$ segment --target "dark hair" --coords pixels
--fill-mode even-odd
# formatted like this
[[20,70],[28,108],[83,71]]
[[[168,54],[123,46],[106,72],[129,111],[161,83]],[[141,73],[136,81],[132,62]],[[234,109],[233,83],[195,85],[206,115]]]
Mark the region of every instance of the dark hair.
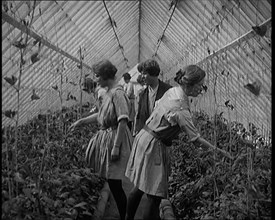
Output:
[[138,64],[137,69],[137,70],[141,73],[143,69],[143,63],[142,62]]
[[195,65],[188,65],[190,66],[186,66],[183,70],[181,69],[176,73],[176,77],[174,79],[178,84],[183,85],[181,84],[193,85],[200,82],[205,76],[206,74],[204,70],[203,70],[199,67]]
[[103,80],[112,79],[114,79],[115,75],[117,71],[117,68],[108,60],[105,59],[96,63],[92,66],[93,71],[96,75],[101,76]]
[[150,59],[147,60],[139,64],[137,68],[140,73],[145,72],[151,76],[158,76],[160,72],[160,68],[158,63],[157,62],[157,61]]
[[123,76],[124,80],[130,79],[129,80],[131,79],[131,75],[127,72],[128,73],[124,73]]

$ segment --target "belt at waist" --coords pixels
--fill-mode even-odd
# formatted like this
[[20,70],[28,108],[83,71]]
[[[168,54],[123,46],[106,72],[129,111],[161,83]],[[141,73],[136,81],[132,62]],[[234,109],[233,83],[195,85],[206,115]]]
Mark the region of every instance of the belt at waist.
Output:
[[151,129],[145,124],[143,128],[143,129],[149,133],[154,137],[155,137],[155,138],[160,140],[160,137]]
[[154,137],[159,140],[167,146],[171,146],[172,145],[172,141],[170,140],[163,139],[155,132],[145,124],[143,128],[143,129],[153,136]]

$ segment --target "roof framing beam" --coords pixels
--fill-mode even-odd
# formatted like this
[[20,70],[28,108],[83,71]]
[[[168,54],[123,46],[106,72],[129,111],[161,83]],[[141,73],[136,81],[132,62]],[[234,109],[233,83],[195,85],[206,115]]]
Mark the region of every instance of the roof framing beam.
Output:
[[[33,38],[37,40],[41,41],[41,43],[53,50],[70,59],[77,63],[81,63],[81,61],[77,58],[71,55],[60,48],[52,44],[52,43],[45,39],[43,37],[36,33],[28,27],[27,26],[22,24],[6,13],[2,10],[2,19],[10,24],[16,28],[17,28],[25,33],[30,35]],[[91,70],[92,70],[92,67],[84,63],[82,63],[83,66]]]
[[[212,59],[222,53],[227,51],[236,46],[241,44],[243,42],[248,40],[252,38],[257,34],[255,32],[252,28],[251,30],[238,38],[234,40],[230,43],[226,45],[218,50],[207,56],[201,60],[196,63],[196,65],[200,65],[207,61],[208,60]],[[269,18],[261,24],[258,26],[260,27],[264,25],[266,25],[269,29],[271,25],[271,18]],[[178,64],[182,63],[179,61],[177,65],[173,67],[169,70],[169,73],[174,73],[178,68]],[[169,80],[173,78],[173,76],[169,77],[166,79]]]
[[[213,58],[237,45],[240,45],[241,43],[250,39],[256,35],[255,31],[252,28],[250,31],[241,36],[230,43],[219,49],[218,51],[214,52],[201,60],[202,61],[197,62],[197,65],[199,65],[208,60]],[[260,23],[259,27],[266,25],[268,29],[271,25],[271,18],[269,18],[261,24]]]

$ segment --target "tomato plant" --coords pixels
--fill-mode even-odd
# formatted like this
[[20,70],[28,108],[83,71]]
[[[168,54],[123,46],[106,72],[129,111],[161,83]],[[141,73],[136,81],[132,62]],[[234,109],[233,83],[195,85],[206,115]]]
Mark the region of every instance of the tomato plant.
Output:
[[[232,161],[218,154],[214,155],[209,151],[204,151],[198,148],[189,141],[186,133],[181,133],[178,139],[174,141],[171,151],[170,157],[171,162],[171,171],[169,179],[169,193],[170,199],[173,205],[175,214],[178,219],[271,219],[271,143],[259,142],[249,142],[242,137],[252,134],[244,130],[240,123],[232,122],[229,126],[227,121],[221,115],[217,115],[212,119],[203,112],[196,112],[193,117],[194,123],[200,132],[201,136],[213,143],[214,128],[215,129],[217,146],[231,153],[234,158]],[[253,133],[253,137],[257,136],[254,128]],[[256,139],[262,141],[263,137]],[[241,134],[239,127],[242,130]],[[228,141],[231,140],[231,145]]]
[[[4,147],[2,150],[2,219],[9,219],[15,218],[19,219],[89,219],[93,214],[98,201],[100,191],[103,186],[104,180],[92,172],[92,170],[86,167],[84,159],[85,148],[97,129],[97,125],[88,125],[79,129],[72,134],[63,134],[77,117],[76,107],[71,108],[64,108],[60,112],[41,114],[18,128],[20,134],[18,138],[18,150],[17,154],[18,162],[18,170],[14,165],[14,127],[4,128],[2,143]],[[18,192],[15,190],[17,185]]]

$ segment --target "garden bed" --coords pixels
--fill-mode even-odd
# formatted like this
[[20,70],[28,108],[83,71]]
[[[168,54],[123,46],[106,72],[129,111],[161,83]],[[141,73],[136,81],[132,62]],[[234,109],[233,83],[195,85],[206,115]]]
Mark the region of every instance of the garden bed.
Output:
[[[241,124],[235,122],[229,123],[220,115],[215,116],[215,121],[203,113],[202,112],[194,114],[194,121],[196,126],[199,130],[201,135],[212,143],[216,143],[218,147],[230,152],[235,159],[231,160],[223,157],[216,152],[206,151],[199,149],[189,141],[187,136],[183,132],[178,139],[174,142],[171,151],[171,174],[169,178],[169,190],[170,200],[173,205],[175,216],[179,219],[271,219],[271,143],[265,142],[261,136],[257,135],[256,128],[252,126],[250,130],[246,132]],[[252,137],[252,141],[246,140],[249,135]]]
[[19,127],[19,134],[17,142],[17,153],[15,149],[14,127],[2,129],[2,219],[49,219],[54,220],[91,219],[97,206],[98,201],[100,197],[100,193],[105,181],[85,166],[84,157],[85,149],[90,139],[97,130],[97,126],[87,126],[83,127],[72,134],[66,134],[67,127],[76,119],[76,111],[72,108],[49,114],[40,115],[27,123]]

